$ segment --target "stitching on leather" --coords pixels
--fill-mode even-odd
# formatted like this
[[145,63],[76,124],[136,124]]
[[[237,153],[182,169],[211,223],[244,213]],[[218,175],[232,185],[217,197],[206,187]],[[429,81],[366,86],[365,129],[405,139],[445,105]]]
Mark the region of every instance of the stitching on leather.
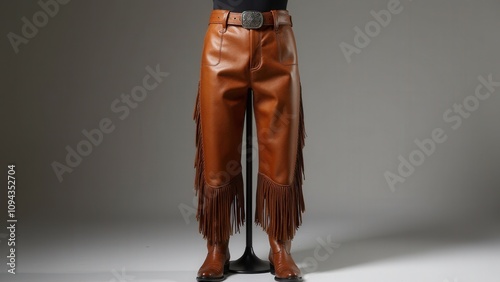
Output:
[[288,63],[283,62],[282,42],[283,34],[282,30],[285,26],[289,26],[289,25],[280,25],[278,31],[276,31],[277,38],[277,42],[279,54],[279,60],[281,64],[287,66],[298,65],[295,38],[293,31],[290,25],[290,31],[292,37],[293,34],[294,50],[294,61],[296,62]]
[[282,184],[278,183],[272,179],[272,178],[261,172],[257,173],[265,177],[271,182],[278,186],[285,187],[292,187],[293,182],[292,180],[292,184]]
[[[262,66],[262,34],[263,33],[259,32],[259,47],[258,45],[259,51],[259,64],[254,67],[250,68],[250,71],[255,71],[261,68]],[[255,58],[254,59],[252,55],[253,51],[252,53],[250,49],[251,57],[250,63],[252,63]]]
[[[227,27],[226,26],[226,30],[222,29],[220,29],[216,32],[221,35],[218,36],[220,36],[218,50],[218,59],[216,64],[208,64],[205,60],[205,55],[206,57],[205,50],[204,49],[203,56],[204,57],[202,65],[209,66],[216,66],[220,64],[222,57],[222,51],[223,37],[226,31],[227,31]],[[222,24],[218,24],[221,25],[222,27]],[[210,36],[212,36],[211,34]]]
[[205,179],[205,184],[211,188],[215,189],[219,189],[229,185],[238,180],[238,178],[242,177],[242,172],[240,172],[226,183],[224,184],[215,186],[213,185],[208,184],[207,180],[206,182],[206,176]]

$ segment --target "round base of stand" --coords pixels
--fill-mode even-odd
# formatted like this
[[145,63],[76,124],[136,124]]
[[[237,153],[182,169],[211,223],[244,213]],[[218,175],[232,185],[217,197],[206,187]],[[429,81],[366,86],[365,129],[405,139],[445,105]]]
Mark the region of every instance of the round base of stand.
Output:
[[268,261],[264,261],[260,259],[255,255],[253,250],[251,247],[247,247],[243,255],[239,259],[230,262],[229,272],[236,273],[243,273],[247,274],[258,273],[263,273],[270,272],[270,264]]

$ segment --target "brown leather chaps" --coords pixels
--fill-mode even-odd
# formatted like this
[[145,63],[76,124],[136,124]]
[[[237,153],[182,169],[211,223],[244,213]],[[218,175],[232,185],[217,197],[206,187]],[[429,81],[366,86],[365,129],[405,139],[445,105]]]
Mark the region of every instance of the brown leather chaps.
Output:
[[279,10],[263,13],[263,26],[254,29],[243,26],[241,14],[213,9],[205,37],[201,62],[201,75],[193,118],[197,124],[196,137],[197,154],[195,160],[196,175],[195,180],[195,191],[198,198],[197,219],[199,223],[199,231],[205,239],[215,242],[226,241],[234,232],[238,232],[245,219],[243,184],[241,161],[242,139],[247,98],[250,88],[253,94],[253,105],[257,131],[258,157],[258,169],[256,195],[255,223],[259,225],[270,235],[280,240],[291,240],[302,221],[302,213],[306,210],[301,186],[304,177],[302,152],[305,136],[303,106],[295,40],[290,16],[286,10]]

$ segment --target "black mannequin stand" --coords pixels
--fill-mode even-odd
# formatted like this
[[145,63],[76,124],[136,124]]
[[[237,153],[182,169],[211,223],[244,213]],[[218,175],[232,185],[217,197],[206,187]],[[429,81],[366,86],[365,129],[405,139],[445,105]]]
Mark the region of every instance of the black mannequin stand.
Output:
[[253,112],[252,107],[253,97],[252,99],[253,93],[249,90],[247,97],[246,118],[246,197],[246,247],[244,253],[239,259],[230,262],[229,271],[235,273],[243,273],[245,274],[270,272],[270,264],[268,261],[264,261],[258,258],[254,253],[252,243],[252,167],[252,126]]

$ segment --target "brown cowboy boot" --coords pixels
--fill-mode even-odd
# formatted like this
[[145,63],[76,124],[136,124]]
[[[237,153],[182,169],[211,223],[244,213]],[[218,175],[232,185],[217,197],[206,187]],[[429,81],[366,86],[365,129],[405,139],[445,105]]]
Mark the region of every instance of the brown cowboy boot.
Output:
[[269,258],[271,269],[271,274],[275,275],[275,281],[281,281],[298,282],[302,281],[300,270],[295,263],[292,257],[290,252],[291,246],[291,240],[284,241],[278,240],[270,236],[269,237],[270,248]]
[[200,268],[197,274],[197,281],[206,281],[208,282],[221,281],[225,279],[225,275],[229,269],[229,263],[230,257],[228,245],[228,241],[211,243],[211,241],[207,239],[207,245],[208,253],[204,262]]

